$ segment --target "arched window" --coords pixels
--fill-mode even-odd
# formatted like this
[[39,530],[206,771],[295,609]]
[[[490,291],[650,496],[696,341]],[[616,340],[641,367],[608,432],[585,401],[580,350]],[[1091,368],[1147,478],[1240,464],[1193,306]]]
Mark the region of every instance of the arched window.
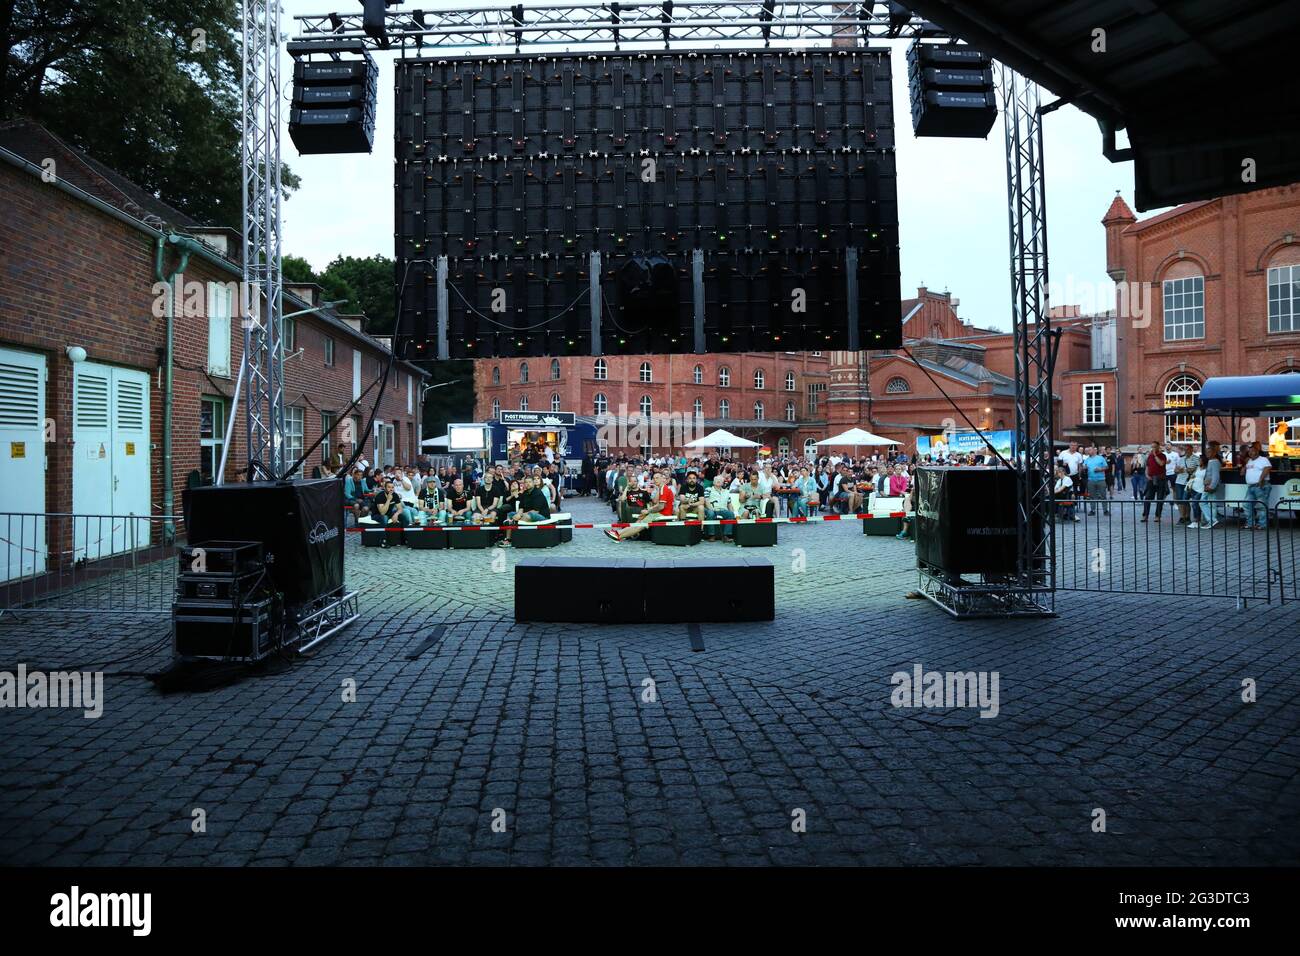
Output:
[[500,385],[501,381],[501,371],[499,366],[494,366],[492,369],[492,385]]
[[559,380],[561,376],[561,365],[558,358],[553,358],[551,362],[551,380]]
[[1200,275],[1191,275],[1180,278],[1166,279],[1163,284],[1164,340],[1169,341],[1205,338],[1204,277]]
[[718,372],[718,383],[720,387],[729,387],[730,385],[731,374],[728,366],[720,366]]
[[762,420],[764,417],[765,409],[763,401],[756,401],[753,406],[753,414],[755,420]]
[[605,415],[608,410],[608,401],[606,395],[598,392],[594,395],[593,404],[593,410],[595,415]]
[[523,410],[525,411],[529,409],[529,401],[528,396],[525,395],[520,397],[519,404],[519,410]]
[[525,361],[520,363],[519,372],[520,377],[519,380],[522,383],[527,383],[529,380],[529,368],[528,363]]
[[811,459],[816,456],[816,440],[810,437],[805,440],[804,445],[804,454],[806,458]]
[[796,422],[796,405],[794,401],[787,401],[785,408],[785,420],[788,422]]
[[642,416],[650,416],[652,411],[652,401],[650,396],[646,395],[643,395],[640,400],[639,405]]
[[700,386],[703,382],[704,369],[702,365],[695,365],[693,371],[693,383]]
[[608,376],[608,369],[606,361],[602,358],[597,358],[594,364],[593,371],[594,380],[606,380]]
[[782,456],[788,456],[790,452],[790,438],[782,436],[778,441],[777,446],[778,454]]
[[639,381],[642,383],[648,383],[652,382],[652,369],[650,363],[644,362],[640,364],[639,373]]
[[551,396],[551,412],[559,412],[561,409],[561,397],[557,392]]
[[703,416],[703,402],[702,398],[695,398],[693,405],[693,415],[698,418]]
[[1199,442],[1201,437],[1201,427],[1198,416],[1190,414],[1173,412],[1174,409],[1189,409],[1193,407],[1201,389],[1201,383],[1193,375],[1176,375],[1166,386],[1164,392],[1165,424],[1166,442]]
[[796,391],[796,377],[794,371],[787,371],[785,378],[785,389],[788,391]]
[[887,381],[885,388],[885,394],[901,394],[910,392],[910,385],[907,380],[901,377],[893,377]]
[[765,374],[763,370],[758,369],[753,373],[754,389],[763,389],[765,386]]
[[722,399],[719,403],[719,419],[728,419],[730,416],[730,404],[728,399]]
[[492,419],[500,419],[501,404],[499,399],[492,399]]

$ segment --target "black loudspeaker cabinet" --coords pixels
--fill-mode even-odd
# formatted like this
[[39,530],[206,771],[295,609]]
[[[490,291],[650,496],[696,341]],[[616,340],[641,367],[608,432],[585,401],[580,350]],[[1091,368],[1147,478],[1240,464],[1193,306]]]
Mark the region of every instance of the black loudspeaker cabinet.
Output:
[[517,621],[594,623],[663,623],[760,621],[775,619],[774,566],[766,560],[744,557],[702,559],[610,558],[525,558],[515,565],[515,609]]
[[922,43],[918,40],[913,43],[907,54],[910,99],[914,133],[919,136],[983,138],[987,136],[996,120],[998,110],[990,56],[969,46]]
[[1019,491],[1019,474],[1009,469],[997,467],[926,467],[917,470],[917,498],[915,528],[917,560],[920,567],[954,575],[968,574],[1005,575],[1017,572],[1018,544],[1016,514]]
[[292,99],[289,111],[288,131],[295,146],[303,155],[360,152],[370,153],[373,146],[378,80],[378,65],[359,41],[329,44],[326,51],[318,41],[296,41],[288,45],[289,52],[295,56]]
[[184,657],[252,662],[264,658],[275,649],[278,610],[275,600],[265,598],[258,601],[239,604],[228,602],[208,602],[190,599],[178,599],[173,606],[173,645],[176,653]]
[[[698,268],[705,295],[705,351],[845,349],[854,315],[862,346],[895,347],[901,334],[898,253],[898,220],[890,57],[886,49],[751,51],[404,59],[396,62],[396,275],[402,276],[397,337],[414,342],[416,356],[437,347],[438,289],[436,259],[447,257],[448,347],[450,358],[592,353],[590,253],[600,252],[600,354],[694,352],[694,277]],[[658,279],[652,299],[668,304],[647,321],[645,301],[619,288],[619,277],[640,256],[667,262],[673,274]]]
[[219,540],[261,541],[269,580],[288,606],[304,605],[343,586],[344,563],[342,482],[336,479],[305,479],[296,481],[240,483],[190,488],[183,493],[183,506],[187,536],[190,541]]

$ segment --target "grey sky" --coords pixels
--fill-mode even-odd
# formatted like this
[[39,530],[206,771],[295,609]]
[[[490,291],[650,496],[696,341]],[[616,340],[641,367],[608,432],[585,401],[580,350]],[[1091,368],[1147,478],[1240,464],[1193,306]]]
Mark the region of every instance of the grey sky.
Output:
[[[959,315],[981,326],[1009,329],[1010,290],[1005,155],[1001,119],[985,141],[912,137],[906,80],[905,43],[892,43],[903,297],[910,297],[922,283],[935,290],[949,290],[960,300]],[[302,178],[302,186],[284,206],[283,252],[304,257],[319,270],[337,255],[393,255],[393,54],[378,54],[381,69],[374,154],[298,156],[286,131],[283,136],[283,157]],[[1118,189],[1132,204],[1132,163],[1112,164],[1101,155],[1101,138],[1094,120],[1069,105],[1044,117],[1050,266],[1053,288],[1080,290],[1067,301],[1058,295],[1053,303],[1108,307],[1104,236],[1100,221]],[[284,32],[293,37],[299,28],[291,15],[356,10],[356,0],[285,0]],[[286,97],[291,87],[291,66],[285,57]],[[417,5],[432,10],[440,4],[427,2]]]

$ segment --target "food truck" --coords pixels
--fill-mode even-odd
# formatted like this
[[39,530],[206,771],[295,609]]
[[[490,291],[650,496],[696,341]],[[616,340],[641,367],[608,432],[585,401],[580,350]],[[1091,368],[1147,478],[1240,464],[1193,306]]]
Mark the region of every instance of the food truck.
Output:
[[522,460],[525,464],[543,463],[550,459],[561,464],[580,461],[584,454],[595,450],[596,430],[594,425],[578,421],[574,412],[552,412],[517,410],[501,410],[496,419],[487,423],[490,432],[489,459],[503,463],[514,460]]
[[[1281,507],[1283,511],[1293,508],[1300,512],[1300,445],[1291,446],[1288,441],[1300,435],[1300,419],[1293,418],[1300,410],[1300,373],[1271,375],[1211,377],[1205,381],[1193,407],[1201,416],[1201,454],[1205,455],[1208,438],[1206,419],[1213,416],[1225,425],[1227,440],[1222,444],[1229,460],[1223,471],[1225,502],[1230,506],[1241,507],[1245,500],[1245,481],[1242,468],[1246,450],[1256,443],[1271,462],[1269,508]],[[1272,427],[1259,429],[1253,420],[1262,417],[1278,419]],[[1245,421],[1251,422],[1248,433],[1241,425]]]

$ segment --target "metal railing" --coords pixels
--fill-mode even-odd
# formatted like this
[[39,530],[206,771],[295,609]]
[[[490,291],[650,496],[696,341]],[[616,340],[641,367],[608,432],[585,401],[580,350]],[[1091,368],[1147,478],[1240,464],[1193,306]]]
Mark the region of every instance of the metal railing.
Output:
[[171,516],[126,516],[55,513],[0,513],[0,612],[19,611],[94,612],[98,614],[137,615],[168,615],[175,595],[177,565],[175,543],[167,540],[178,520]]
[[1249,528],[1242,503],[1216,502],[1213,525],[1208,527],[1196,503],[1168,498],[1155,501],[1083,498],[1058,500],[1054,506],[1057,589],[1095,592],[1286,601],[1296,599],[1296,537],[1300,512],[1284,506],[1263,512],[1264,528]]

